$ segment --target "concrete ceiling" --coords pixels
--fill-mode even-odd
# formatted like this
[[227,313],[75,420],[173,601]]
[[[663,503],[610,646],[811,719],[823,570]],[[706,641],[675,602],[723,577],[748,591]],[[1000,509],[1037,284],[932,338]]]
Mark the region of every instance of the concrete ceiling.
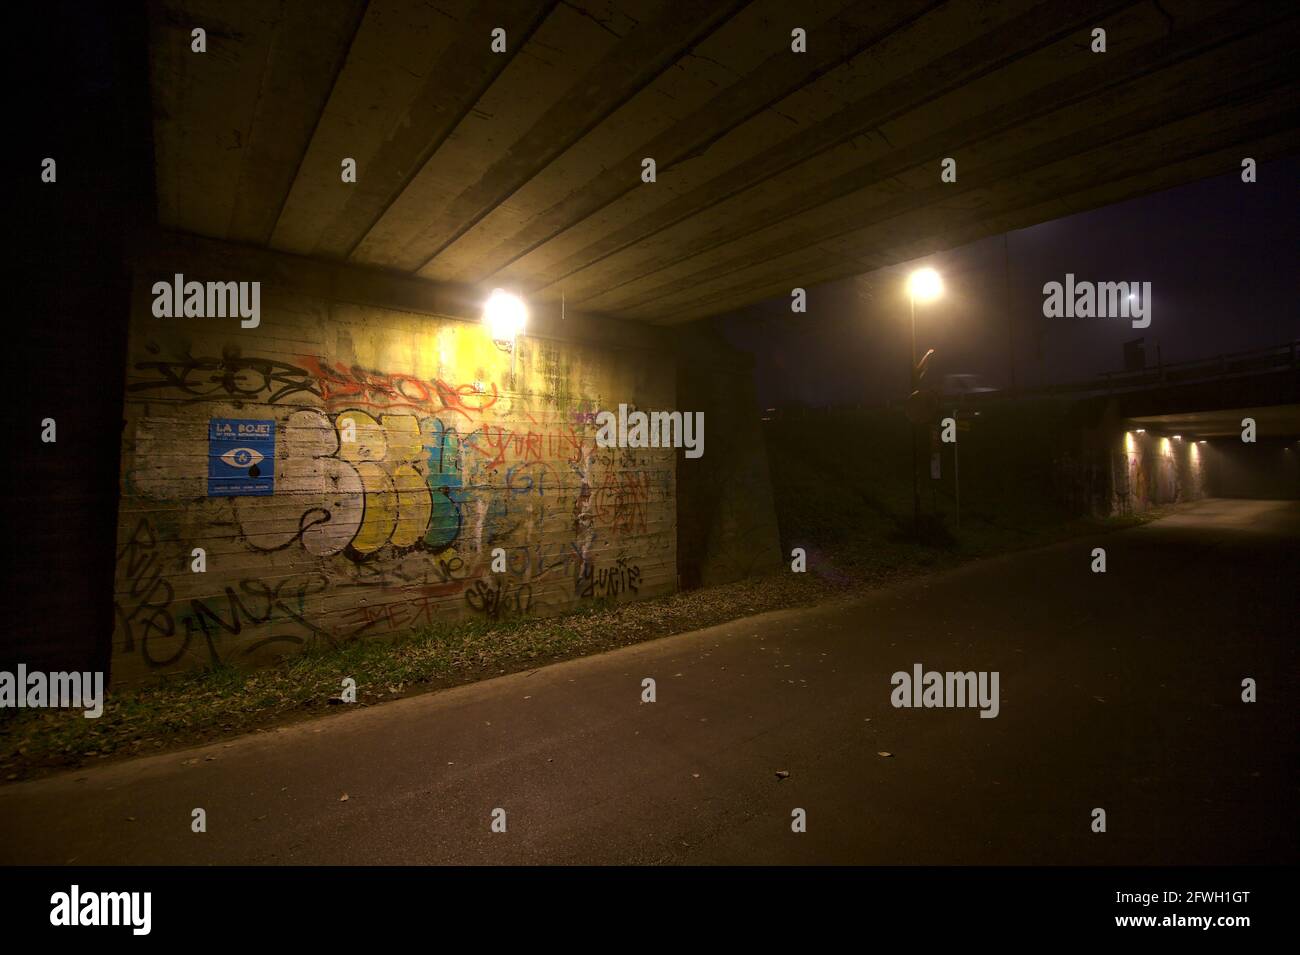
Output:
[[1243,418],[1250,417],[1256,421],[1256,433],[1258,438],[1284,438],[1300,436],[1300,405],[1282,405],[1136,417],[1125,419],[1124,426],[1129,429],[1142,428],[1156,433],[1181,434],[1191,438],[1210,438],[1227,437],[1240,438]]
[[[159,221],[166,228],[463,285],[501,285],[589,312],[664,324],[683,322],[974,240],[1213,175],[1300,151],[1300,89],[1293,62],[1300,36],[1300,5],[1278,2],[1236,3],[1211,0],[882,2],[758,0],[497,0],[153,0],[150,37]],[[942,158],[957,159],[957,183],[940,182]],[[194,27],[207,29],[208,53],[190,52]],[[509,52],[491,53],[491,30],[504,28]],[[807,30],[807,53],[789,49],[794,27]],[[1106,29],[1107,53],[1089,50],[1094,27]],[[358,182],[341,182],[342,159],[356,159]],[[644,157],[656,159],[657,182],[640,181]]]

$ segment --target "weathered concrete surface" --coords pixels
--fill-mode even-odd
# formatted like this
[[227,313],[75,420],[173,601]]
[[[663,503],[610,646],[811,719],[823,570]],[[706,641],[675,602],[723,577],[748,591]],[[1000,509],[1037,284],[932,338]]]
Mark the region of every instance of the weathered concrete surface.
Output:
[[1195,501],[1208,496],[1207,463],[1211,455],[1200,434],[1153,426],[1149,428],[1116,417],[1114,403],[1109,403],[1106,414],[1095,425],[1070,433],[1066,448],[1057,456],[1055,477],[1061,499],[1078,512],[1100,517],[1141,514],[1158,507]]
[[[1195,500],[1204,496],[1290,498],[1300,493],[1282,474],[1293,475],[1293,462],[1286,455],[1300,437],[1300,404],[1289,403],[1255,406],[1233,406],[1243,395],[1282,401],[1300,390],[1300,369],[1182,386],[1158,386],[1117,396],[1092,398],[1076,405],[1073,424],[1062,434],[1056,469],[1059,497],[1078,511],[1101,516],[1142,513],[1158,506]],[[1242,443],[1244,420],[1254,421],[1254,440]],[[1258,494],[1241,493],[1248,486],[1260,489]],[[1158,414],[1158,409],[1177,409]]]
[[[1114,432],[1112,459],[1113,512],[1125,513],[1168,502],[1190,500],[1203,496],[1289,498],[1300,498],[1300,404],[1257,407],[1244,407],[1128,418],[1122,423],[1123,433]],[[1249,442],[1242,441],[1245,420],[1253,421],[1253,436]]]
[[[916,3],[658,0],[577,0],[571,3],[376,0],[284,3],[153,0],[151,36],[159,215],[163,226],[468,285],[511,283],[537,300],[657,323],[676,323],[1005,231],[1240,168],[1243,156],[1265,163],[1300,147],[1292,56],[1300,35],[1300,13],[1292,4],[1220,0]],[[190,30],[208,28],[209,53],[190,53]],[[807,53],[791,53],[791,29],[807,30]],[[490,52],[490,30],[506,30],[507,53]],[[940,182],[939,163],[957,159],[957,182]],[[357,160],[358,182],[341,182],[342,159]],[[1090,50],[1093,28],[1107,30],[1107,53]],[[655,184],[639,178],[646,156],[658,163]]]
[[[1298,850],[1294,800],[1300,745],[1293,727],[1298,664],[1293,624],[1300,610],[1300,504],[1210,500],[1142,528],[1000,558],[882,592],[860,603],[778,613],[219,744],[0,788],[0,862],[9,863],[932,863],[1290,863]],[[999,670],[1001,715],[980,720],[977,710],[894,709],[889,676],[918,662],[933,670]],[[1108,574],[1090,574],[1090,549],[1100,542],[1109,550]],[[658,702],[641,704],[641,679],[656,678]],[[207,809],[207,834],[189,831],[194,807]],[[490,813],[506,808],[508,833],[490,833]],[[807,809],[807,834],[790,832],[792,809]],[[1245,676],[1258,681],[1258,703],[1240,701]],[[1107,809],[1107,833],[1089,831],[1095,807]]]
[[[670,593],[677,585],[676,449],[597,447],[595,415],[620,404],[658,410],[676,408],[674,361],[643,325],[560,339],[535,328],[508,353],[497,347],[480,324],[410,301],[384,281],[368,297],[336,271],[302,266],[284,256],[259,256],[182,240],[154,259],[137,262],[125,396],[112,673],[115,686],[161,672],[222,662],[235,663],[473,618],[565,612],[599,599],[625,600]],[[193,282],[232,277],[262,281],[260,324],[244,329],[238,317],[156,317],[150,287],[179,273]],[[231,496],[210,484],[210,459],[236,446],[214,444],[209,430],[225,422],[258,422],[274,436],[274,449],[254,443],[256,480],[275,482],[265,495]],[[388,302],[366,301],[386,289]]]
[[[173,256],[139,266],[127,370],[118,528],[113,680],[118,684],[164,670],[246,661],[472,617],[494,618],[568,611],[596,599],[635,599],[676,590],[676,455],[674,448],[600,448],[595,441],[595,413],[625,403],[648,409],[675,408],[675,369],[670,353],[638,344],[635,327],[616,344],[527,336],[509,353],[498,349],[478,322],[339,298],[338,286],[321,288],[270,259],[257,329],[240,328],[239,318],[160,318],[151,313],[151,283],[180,271],[191,282],[230,274],[229,257]],[[274,485],[266,496],[222,496],[209,485],[210,428],[224,421],[263,422],[275,436],[257,470]],[[203,551],[204,567],[195,568],[195,547]]]
[[1255,422],[1255,433],[1258,438],[1287,439],[1300,438],[1300,403],[1268,406],[1223,408],[1202,411],[1141,416],[1125,419],[1126,427],[1160,431],[1166,433],[1180,433],[1190,438],[1240,438],[1243,429],[1242,421],[1248,417]]
[[756,410],[758,406],[750,356],[738,354],[703,328],[691,327],[670,332],[676,364],[678,403],[685,408],[708,408],[708,452],[700,458],[679,460],[677,510],[677,557],[681,587],[688,588],[722,583],[772,569],[788,559],[779,554],[779,532],[769,468],[769,451]]
[[[111,673],[116,686],[153,674],[219,662],[236,664],[474,617],[557,614],[600,599],[631,600],[769,569],[779,561],[775,517],[749,369],[726,347],[640,323],[540,307],[512,353],[496,347],[478,319],[479,300],[462,287],[178,234],[163,234],[136,249],[123,422]],[[223,421],[264,422],[275,432],[274,457],[258,468],[275,482],[268,496],[226,497],[210,488],[211,427]],[[704,414],[703,457],[690,460],[681,448],[598,448],[596,414],[620,407]],[[157,317],[153,283],[172,284],[176,273],[193,282],[229,279],[261,283],[261,323],[245,329],[238,317]],[[344,442],[347,427],[355,427],[356,443]],[[196,571],[195,548],[206,565]]]

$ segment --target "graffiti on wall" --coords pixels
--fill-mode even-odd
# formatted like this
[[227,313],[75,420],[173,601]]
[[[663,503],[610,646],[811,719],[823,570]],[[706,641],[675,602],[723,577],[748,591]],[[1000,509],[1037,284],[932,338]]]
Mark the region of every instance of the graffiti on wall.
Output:
[[1127,430],[1121,436],[1122,449],[1112,453],[1112,496],[1106,513],[1141,513],[1153,507],[1204,497],[1204,477],[1200,451],[1196,443],[1177,436],[1160,435],[1138,430]]
[[146,359],[133,364],[135,379],[127,385],[128,396],[170,396],[189,402],[243,400],[271,405],[306,404],[335,408],[342,405],[368,409],[421,409],[435,407],[470,419],[490,409],[499,398],[496,386],[482,381],[452,384],[438,378],[422,379],[411,375],[387,373],[309,355],[298,356],[298,364],[277,360],[243,356],[238,346],[228,346],[219,357],[188,357],[177,360]]
[[[151,670],[238,661],[261,651],[337,645],[367,635],[429,627],[472,615],[491,620],[566,610],[585,600],[627,599],[672,589],[675,579],[674,452],[597,448],[593,412],[598,396],[545,394],[554,388],[503,387],[476,367],[467,381],[393,373],[301,353],[289,361],[246,356],[227,346],[219,358],[162,359],[155,354],[133,364],[127,402],[133,418],[124,451],[123,500],[117,568],[115,653]],[[273,494],[210,497],[203,493],[210,422],[274,419],[273,460],[258,463],[274,477]],[[208,548],[208,570],[192,574],[188,559],[194,545]],[[504,553],[505,570],[493,570],[494,556]]]
[[151,667],[166,667],[184,656],[198,637],[203,641],[210,661],[221,662],[218,642],[225,636],[239,636],[246,627],[268,625],[279,631],[246,646],[249,653],[272,643],[288,643],[300,646],[320,637],[333,644],[333,636],[311,624],[306,617],[307,598],[329,586],[321,574],[303,574],[271,580],[249,578],[225,587],[219,597],[177,601],[172,583],[162,574],[164,558],[155,529],[147,518],[138,519],[118,559],[119,573],[124,572],[128,587],[117,595],[116,608],[122,652],[138,652]]

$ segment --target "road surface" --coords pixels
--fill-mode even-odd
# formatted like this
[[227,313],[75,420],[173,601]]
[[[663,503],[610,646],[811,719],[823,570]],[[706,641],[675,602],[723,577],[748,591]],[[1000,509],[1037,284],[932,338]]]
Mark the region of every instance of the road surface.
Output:
[[[1106,864],[1294,862],[1297,846],[1296,622],[1300,617],[1300,503],[1209,500],[1140,528],[992,559],[833,606],[776,612],[603,654],[202,747],[0,787],[0,861],[7,863],[135,864],[602,863]],[[998,671],[1000,715],[981,719],[978,709],[893,708],[891,674],[918,664],[931,671]],[[1107,549],[1107,573],[1091,573],[1094,546]],[[206,810],[207,833],[190,831],[195,807]],[[1240,699],[1245,678],[1257,681],[1258,703]],[[645,677],[656,680],[656,703],[641,702]],[[1095,808],[1106,810],[1106,832],[1091,831]],[[505,809],[506,832],[491,832],[492,813]],[[796,808],[806,812],[806,833],[791,831]]]

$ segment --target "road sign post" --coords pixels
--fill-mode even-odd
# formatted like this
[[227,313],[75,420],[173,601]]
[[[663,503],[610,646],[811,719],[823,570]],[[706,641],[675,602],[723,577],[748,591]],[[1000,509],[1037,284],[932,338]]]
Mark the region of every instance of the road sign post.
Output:
[[959,417],[959,410],[955,408],[952,414],[956,423],[957,439],[954,443],[954,486],[955,508],[955,528],[960,530],[960,485],[959,462],[959,449],[962,433],[967,433],[971,430],[972,418],[963,419]]
[[961,423],[956,409],[954,409],[953,416],[958,429],[957,439],[954,443],[954,483],[955,505],[955,529],[960,531],[960,491],[959,468],[959,454]]

